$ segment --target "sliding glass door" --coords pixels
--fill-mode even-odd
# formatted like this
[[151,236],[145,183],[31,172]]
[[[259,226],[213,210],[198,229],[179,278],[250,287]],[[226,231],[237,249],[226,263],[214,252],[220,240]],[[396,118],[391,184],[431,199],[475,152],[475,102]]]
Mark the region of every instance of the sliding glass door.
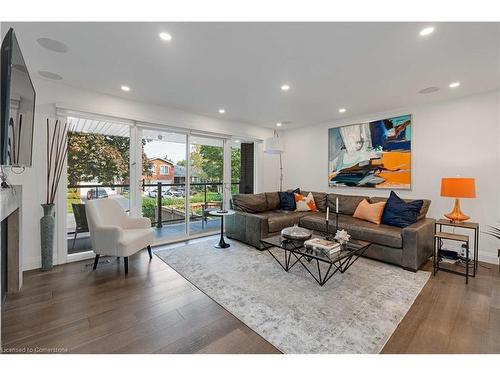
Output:
[[163,128],[125,120],[80,114],[67,116],[69,127],[67,168],[62,178],[67,179],[65,225],[61,225],[61,241],[67,245],[66,255],[79,259],[92,250],[85,209],[85,204],[89,199],[114,198],[127,214],[144,216],[150,218],[155,232],[155,244],[167,243],[218,232],[220,228],[220,217],[210,215],[210,211],[227,208],[232,194],[253,192],[253,143],[205,134],[194,134],[188,130]]
[[197,234],[216,231],[220,228],[220,217],[210,215],[211,210],[222,209],[224,200],[224,143],[223,139],[192,135],[190,138],[190,161],[189,165],[190,185],[190,202],[191,218],[189,228],[189,234]]
[[141,188],[141,211],[143,216],[150,218],[155,231],[156,241],[172,241],[185,238],[188,234],[187,225],[189,218],[187,207],[188,198],[187,169],[187,134],[168,132],[152,129],[144,129],[142,133],[142,165]]
[[225,190],[230,184],[231,176],[227,176],[225,185],[225,148],[231,146],[228,142],[221,138],[190,134],[179,131],[167,131],[157,128],[145,127],[141,128],[142,136],[142,144],[140,190],[141,190],[140,205],[142,215],[151,219],[154,228],[157,243],[174,241],[190,237],[216,232],[220,229],[220,218],[210,215],[210,211],[224,207]]

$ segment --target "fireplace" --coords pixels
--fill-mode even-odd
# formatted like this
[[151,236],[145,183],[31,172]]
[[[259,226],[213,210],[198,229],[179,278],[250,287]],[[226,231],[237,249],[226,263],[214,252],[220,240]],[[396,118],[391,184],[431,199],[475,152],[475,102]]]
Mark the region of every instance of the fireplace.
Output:
[[2,305],[8,293],[14,293],[20,290],[22,283],[22,259],[20,230],[21,222],[21,197],[22,191],[20,185],[12,188],[2,188],[0,191],[0,248],[1,252],[0,257],[0,277],[1,300]]
[[1,255],[0,259],[1,269],[1,303],[4,303],[7,290],[8,286],[7,285],[7,262],[8,264],[7,255],[7,246],[8,242],[7,237],[7,219],[1,221],[0,235],[1,249]]

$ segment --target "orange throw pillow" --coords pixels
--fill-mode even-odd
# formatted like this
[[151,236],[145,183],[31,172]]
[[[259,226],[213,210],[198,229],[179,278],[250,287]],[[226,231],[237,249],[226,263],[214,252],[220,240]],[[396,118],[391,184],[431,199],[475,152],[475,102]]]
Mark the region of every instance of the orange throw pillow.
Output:
[[296,210],[294,211],[308,211],[317,212],[317,208],[312,193],[308,193],[307,197],[301,194],[294,193],[296,194],[294,194],[296,205]]
[[356,218],[377,224],[380,224],[384,210],[386,202],[370,203],[365,199],[359,203],[353,215],[354,218]]

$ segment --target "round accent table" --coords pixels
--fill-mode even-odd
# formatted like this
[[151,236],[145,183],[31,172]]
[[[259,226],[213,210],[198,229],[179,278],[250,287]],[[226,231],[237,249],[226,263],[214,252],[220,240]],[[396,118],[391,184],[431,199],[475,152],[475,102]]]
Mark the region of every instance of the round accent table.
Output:
[[212,210],[207,213],[212,216],[216,216],[221,218],[221,228],[220,239],[218,244],[214,245],[215,248],[221,248],[221,249],[230,247],[230,244],[226,243],[224,240],[224,217],[226,216],[233,215],[235,212],[232,210],[227,210],[223,211],[217,210]]

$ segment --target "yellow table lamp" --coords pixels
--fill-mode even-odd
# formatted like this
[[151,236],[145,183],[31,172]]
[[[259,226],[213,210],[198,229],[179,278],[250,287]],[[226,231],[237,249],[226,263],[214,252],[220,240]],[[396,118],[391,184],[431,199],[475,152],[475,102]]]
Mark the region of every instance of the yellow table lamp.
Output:
[[455,204],[452,212],[445,214],[446,218],[455,223],[459,223],[468,220],[470,217],[466,215],[461,211],[459,198],[476,198],[475,183],[475,178],[442,178],[441,183],[441,196],[455,198]]

